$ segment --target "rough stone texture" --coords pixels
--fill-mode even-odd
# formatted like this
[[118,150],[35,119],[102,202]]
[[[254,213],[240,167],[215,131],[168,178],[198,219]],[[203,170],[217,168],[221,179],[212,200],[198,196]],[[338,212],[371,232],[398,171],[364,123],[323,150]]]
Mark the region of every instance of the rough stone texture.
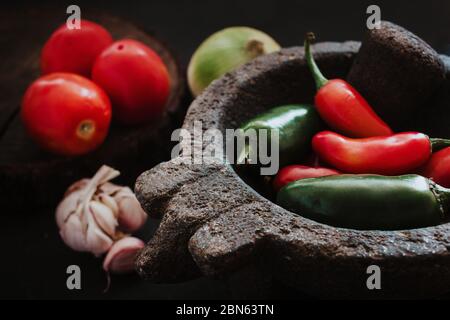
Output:
[[426,112],[430,110],[430,105],[425,105],[433,96],[444,79],[444,67],[439,56],[430,46],[417,36],[399,26],[389,22],[383,21],[380,29],[369,30],[356,57],[347,79],[368,101],[377,113],[396,131],[413,130],[418,122],[422,121],[422,108],[426,108]]
[[[136,193],[146,211],[150,214],[163,217],[159,229],[139,256],[136,265],[138,272],[144,277],[155,282],[177,282],[196,277],[201,273],[208,276],[232,278],[239,292],[255,287],[255,295],[247,293],[246,297],[259,297],[267,282],[275,281],[316,296],[335,297],[417,297],[443,293],[450,290],[450,224],[425,229],[391,232],[372,231],[366,232],[335,228],[312,221],[283,209],[257,193],[236,174],[232,167],[219,161],[204,165],[184,164],[182,158],[176,158],[143,173],[136,183]],[[191,129],[195,120],[203,120],[203,129],[214,128],[221,130],[237,127],[251,117],[268,108],[285,103],[311,101],[314,95],[314,83],[304,61],[304,48],[296,47],[261,57],[216,81],[191,105],[184,123],[184,128]],[[354,42],[317,44],[314,49],[318,63],[328,77],[345,76],[360,45]],[[369,291],[366,287],[366,268],[374,263],[382,268],[382,291]],[[200,149],[206,147],[193,142],[194,148]],[[254,280],[247,276],[255,273]]]

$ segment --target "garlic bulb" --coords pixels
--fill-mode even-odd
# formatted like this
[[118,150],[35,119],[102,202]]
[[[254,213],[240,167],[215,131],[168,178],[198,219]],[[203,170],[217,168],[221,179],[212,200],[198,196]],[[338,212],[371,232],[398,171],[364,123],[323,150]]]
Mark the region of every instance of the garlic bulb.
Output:
[[107,166],[102,166],[92,179],[84,179],[75,183],[68,189],[64,198],[56,209],[56,220],[62,240],[74,250],[90,252],[98,256],[109,250],[115,241],[119,240],[125,236],[124,232],[132,232],[137,230],[145,223],[147,215],[142,209],[131,189],[113,184],[109,182],[121,173]]
[[199,95],[213,80],[217,79],[226,73],[250,61],[260,55],[280,50],[279,44],[268,35],[258,30],[247,27],[230,27],[217,32],[210,36],[201,44],[192,57],[188,67],[188,83],[191,91],[194,96]]

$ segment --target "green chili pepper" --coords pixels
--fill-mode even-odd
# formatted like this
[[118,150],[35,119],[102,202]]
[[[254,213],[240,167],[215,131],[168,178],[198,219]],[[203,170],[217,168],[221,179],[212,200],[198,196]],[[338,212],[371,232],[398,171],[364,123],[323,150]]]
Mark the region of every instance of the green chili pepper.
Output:
[[291,183],[284,187],[277,195],[277,203],[286,209],[316,221],[338,227],[362,230],[396,230],[418,228],[431,226],[443,223],[449,210],[450,196],[450,190],[438,185],[420,175],[408,175],[393,177],[373,175],[341,175],[302,180]]
[[[269,141],[270,139],[270,131],[274,129],[279,129],[279,161],[281,166],[296,163],[309,154],[311,150],[311,140],[313,136],[323,128],[323,123],[317,112],[313,106],[304,104],[293,104],[291,105],[285,105],[274,108],[252,119],[240,128],[245,132],[250,129],[255,129],[257,133],[261,129],[267,129]],[[239,158],[241,159],[248,158],[250,152],[248,144]]]

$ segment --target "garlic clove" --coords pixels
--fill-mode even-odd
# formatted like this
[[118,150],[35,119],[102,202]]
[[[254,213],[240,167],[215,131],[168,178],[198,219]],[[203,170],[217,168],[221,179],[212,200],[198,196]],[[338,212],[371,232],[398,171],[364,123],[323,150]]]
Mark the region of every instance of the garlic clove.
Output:
[[114,198],[108,194],[104,193],[102,193],[98,195],[98,200],[105,205],[111,209],[113,213],[116,218],[119,216],[119,208]]
[[[106,234],[99,226],[96,221],[93,213],[87,205],[83,211],[82,217],[83,217],[86,224],[85,232],[86,236],[85,237],[86,245],[91,253],[92,253],[96,256],[99,256],[109,250],[113,243],[113,239]],[[82,224],[83,226],[83,219]]]
[[117,224],[118,224],[113,212],[109,207],[102,203],[98,201],[89,201],[89,209],[94,217],[95,221],[98,225],[105,233],[113,238],[116,231]]
[[118,219],[119,227],[123,231],[132,233],[140,229],[145,223],[147,219],[147,214],[142,208],[139,202],[135,196],[129,188],[125,188],[129,190],[120,191],[115,197],[119,207],[119,215]]
[[89,252],[93,253],[95,256],[99,256],[108,251],[111,247],[114,241],[104,233],[96,226],[90,224],[87,229],[85,242]]
[[79,251],[89,251],[88,247],[87,247],[85,239],[85,235],[81,221],[77,215],[71,215],[60,230],[60,235],[63,240],[65,244],[74,250]]
[[137,254],[145,245],[143,241],[137,238],[133,237],[126,237],[118,241],[113,244],[105,258],[103,264],[103,269],[107,272],[115,273],[119,274],[126,273],[134,271],[134,264]]

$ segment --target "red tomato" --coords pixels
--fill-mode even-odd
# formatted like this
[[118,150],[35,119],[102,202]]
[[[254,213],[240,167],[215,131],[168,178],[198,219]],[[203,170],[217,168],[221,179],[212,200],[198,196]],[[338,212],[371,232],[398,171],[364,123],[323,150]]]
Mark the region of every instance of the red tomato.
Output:
[[105,90],[111,99],[114,112],[114,117],[120,122],[124,124],[134,124],[143,123],[153,119],[162,114],[170,91],[170,84],[168,71],[160,57],[154,51],[138,41],[126,39],[114,43],[102,52],[95,62],[93,68],[92,75],[92,79]]
[[278,173],[276,177],[273,182],[273,184],[275,191],[279,191],[281,189],[286,185],[290,183],[298,180],[311,178],[315,178],[340,174],[338,171],[326,168],[318,167],[311,167],[299,165],[292,165],[282,168]]
[[85,20],[80,20],[80,29],[68,29],[66,24],[59,27],[51,36],[45,44],[41,54],[41,70],[43,74],[55,72],[71,72],[83,75],[83,76],[90,77],[93,63],[99,54],[114,41],[108,31],[98,24]]
[[21,117],[28,132],[35,141],[44,148],[55,153],[66,155],[78,155],[86,153],[98,147],[106,138],[111,118],[111,107],[109,99],[103,90],[90,80],[78,75],[66,73],[54,73],[41,77],[30,85],[25,94],[22,102]]

